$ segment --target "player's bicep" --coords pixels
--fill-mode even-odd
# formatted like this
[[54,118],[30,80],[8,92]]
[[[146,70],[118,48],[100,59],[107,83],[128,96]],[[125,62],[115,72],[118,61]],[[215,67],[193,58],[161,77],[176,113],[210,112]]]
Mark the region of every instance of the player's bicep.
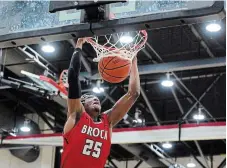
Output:
[[75,125],[75,120],[77,119],[74,118],[74,114],[70,114],[72,115],[69,115],[64,127],[64,134],[70,133],[69,132]]
[[80,100],[81,99],[68,99],[68,107],[67,120],[64,127],[64,134],[68,133],[76,124],[80,119],[81,116],[84,111],[84,108]]
[[78,112],[76,113],[77,112],[73,113],[70,115],[69,116],[65,124],[64,129],[64,134],[66,134],[70,132],[76,125],[80,120],[83,113],[84,112]]
[[73,113],[76,112],[76,113],[79,112],[83,112],[84,110],[84,108],[81,102],[81,99],[80,98],[76,99],[69,99],[69,97],[67,101],[68,105],[68,112],[67,117]]

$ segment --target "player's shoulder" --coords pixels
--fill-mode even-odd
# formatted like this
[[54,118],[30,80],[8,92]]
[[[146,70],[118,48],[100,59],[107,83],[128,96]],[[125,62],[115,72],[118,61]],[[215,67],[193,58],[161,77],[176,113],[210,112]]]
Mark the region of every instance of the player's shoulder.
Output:
[[103,113],[102,112],[100,116],[103,120],[104,119],[108,116],[108,113],[104,112]]
[[109,113],[110,113],[112,109],[110,109],[102,113],[102,115],[109,115]]
[[111,112],[111,108],[110,110],[108,110],[102,113],[101,116],[102,119],[107,122],[110,123],[109,118],[109,113]]

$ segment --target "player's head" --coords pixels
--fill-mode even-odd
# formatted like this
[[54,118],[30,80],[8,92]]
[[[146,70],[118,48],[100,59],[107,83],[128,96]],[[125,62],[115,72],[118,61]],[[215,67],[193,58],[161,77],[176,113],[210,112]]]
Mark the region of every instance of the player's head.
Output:
[[99,99],[95,96],[91,94],[87,93],[81,96],[81,102],[83,105],[87,113],[93,117],[97,117],[100,114],[101,110],[101,105]]

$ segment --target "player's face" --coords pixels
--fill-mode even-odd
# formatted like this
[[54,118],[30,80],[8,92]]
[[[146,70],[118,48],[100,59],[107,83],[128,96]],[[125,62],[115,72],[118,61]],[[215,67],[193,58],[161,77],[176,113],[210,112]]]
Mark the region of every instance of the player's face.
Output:
[[94,97],[89,98],[85,100],[85,108],[87,112],[92,112],[92,115],[96,115],[95,116],[99,115],[99,114],[101,110],[101,106],[100,102],[98,98],[94,96]]

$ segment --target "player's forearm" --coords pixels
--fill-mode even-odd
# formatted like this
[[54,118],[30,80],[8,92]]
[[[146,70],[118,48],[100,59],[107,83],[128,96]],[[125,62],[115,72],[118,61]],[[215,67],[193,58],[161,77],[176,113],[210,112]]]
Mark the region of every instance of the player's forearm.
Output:
[[81,67],[81,49],[76,49],[71,59],[70,65],[68,71],[68,82],[69,86],[68,91],[68,111],[69,115],[75,112],[81,112],[82,106],[80,101],[81,93],[81,83],[80,85],[79,75]]
[[140,93],[140,80],[137,64],[137,60],[135,57],[134,60],[133,60],[130,74],[129,85],[129,93],[133,95],[132,96],[138,97]]
[[81,49],[76,49],[71,59],[70,65],[68,71],[68,82],[69,86],[68,97],[70,99],[77,99],[81,97],[81,86],[79,78],[79,75],[81,67]]

